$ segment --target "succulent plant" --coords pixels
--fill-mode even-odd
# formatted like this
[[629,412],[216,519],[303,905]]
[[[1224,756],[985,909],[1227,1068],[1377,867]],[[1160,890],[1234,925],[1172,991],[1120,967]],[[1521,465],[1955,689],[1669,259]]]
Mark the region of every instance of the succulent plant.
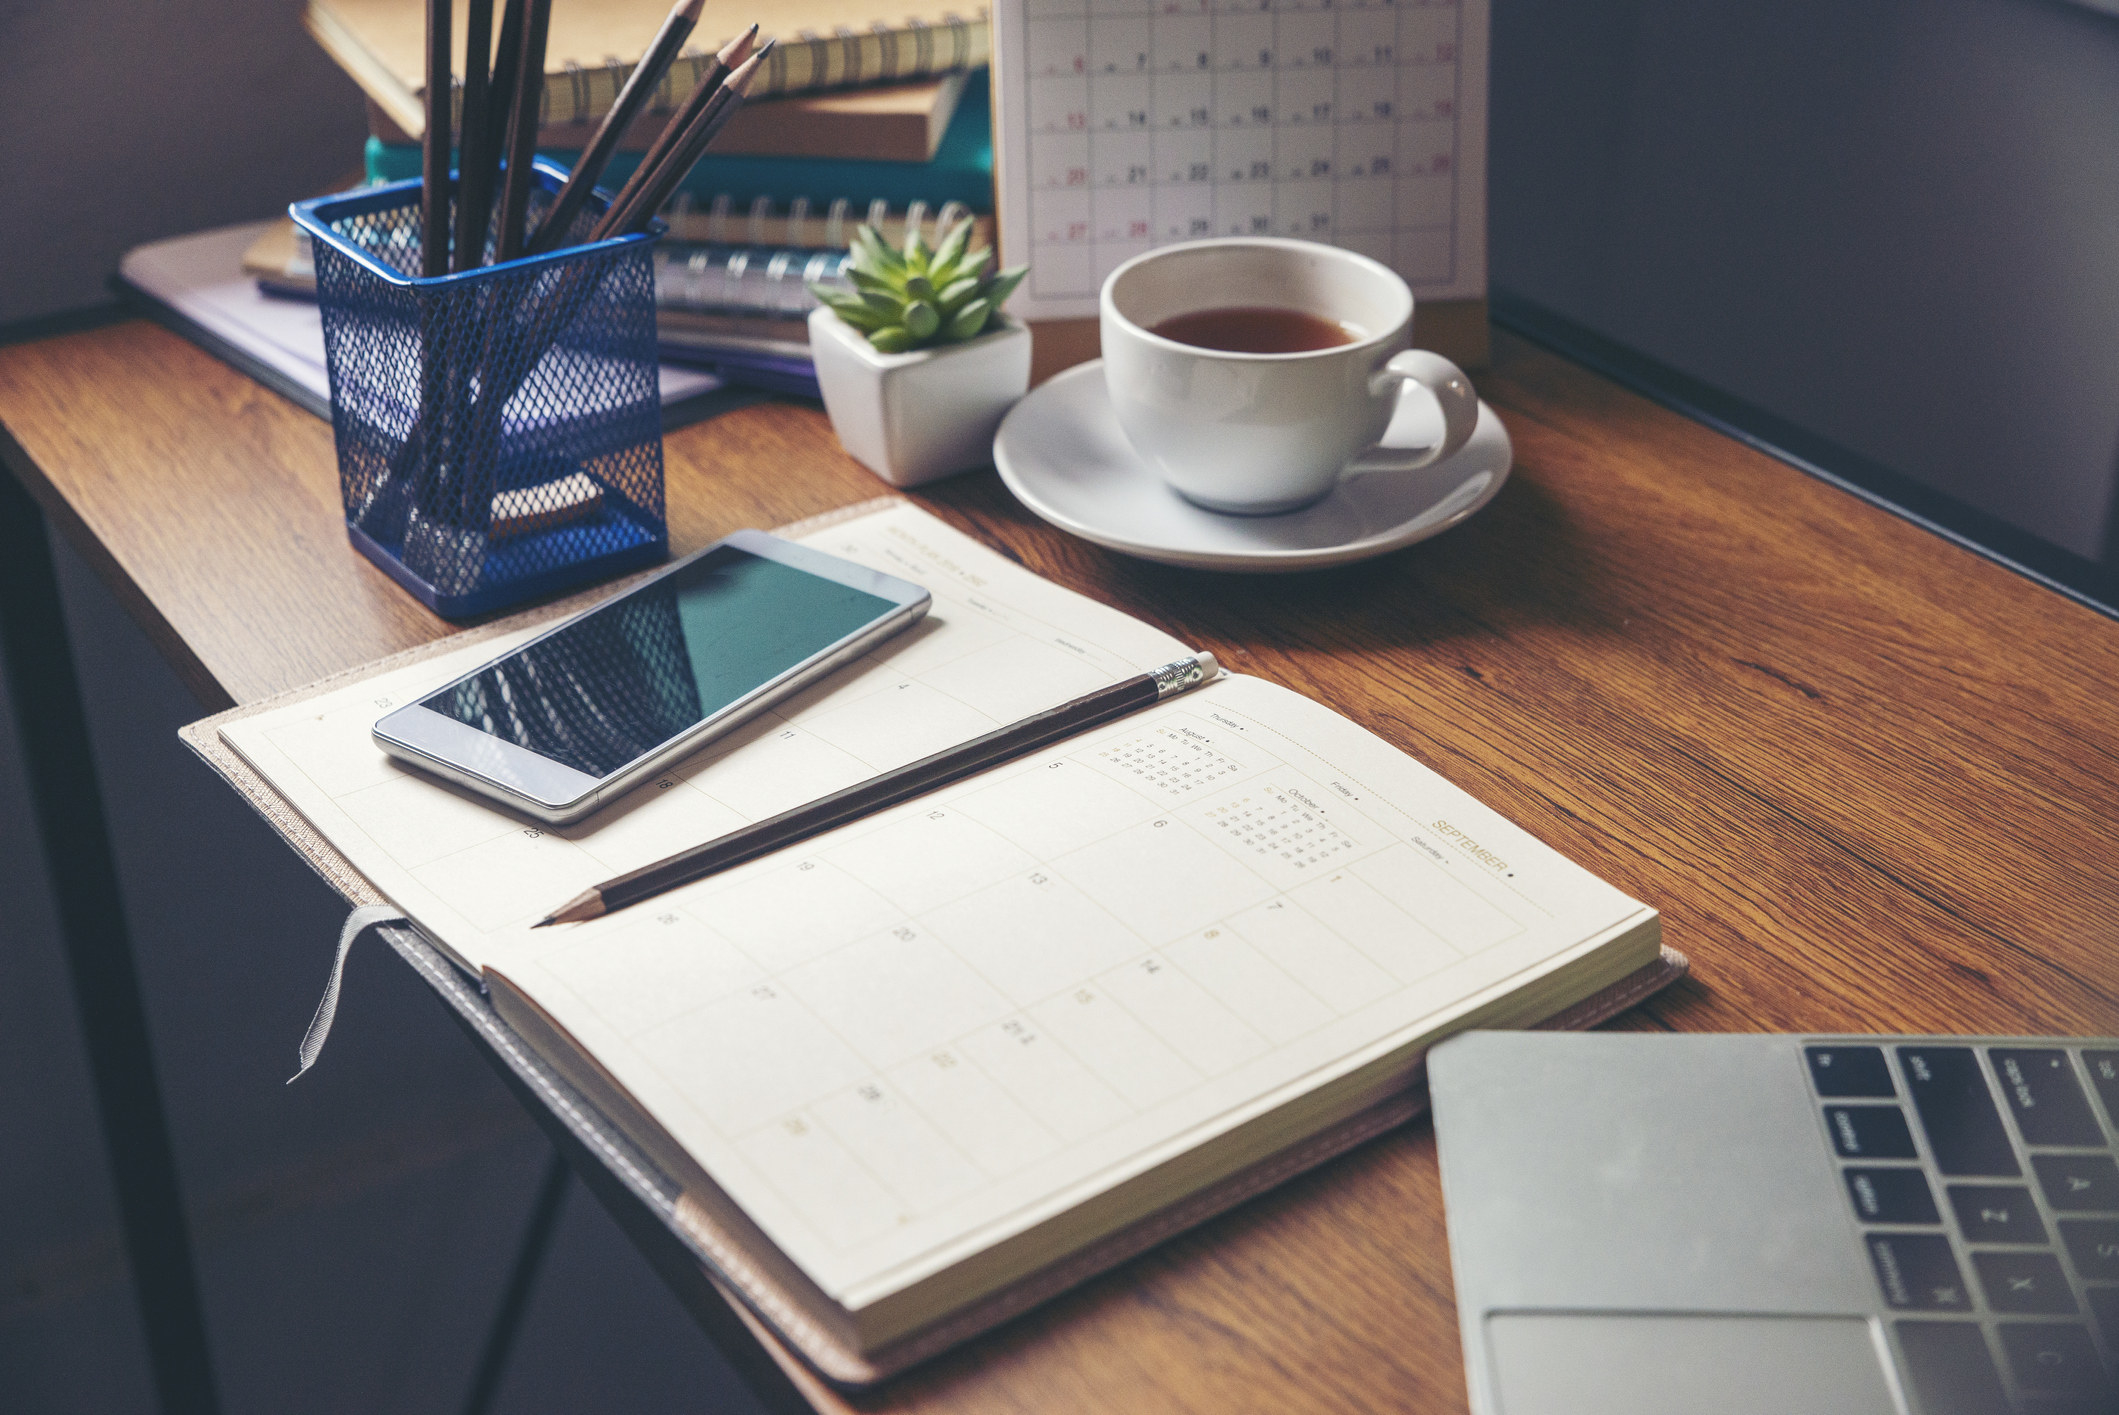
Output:
[[1027,266],[989,273],[991,249],[966,250],[974,225],[967,217],[951,227],[930,251],[915,228],[909,233],[902,252],[891,248],[873,227],[863,224],[854,235],[849,272],[853,290],[811,282],[810,290],[845,322],[865,334],[873,348],[887,354],[968,340],[982,333],[1026,272]]

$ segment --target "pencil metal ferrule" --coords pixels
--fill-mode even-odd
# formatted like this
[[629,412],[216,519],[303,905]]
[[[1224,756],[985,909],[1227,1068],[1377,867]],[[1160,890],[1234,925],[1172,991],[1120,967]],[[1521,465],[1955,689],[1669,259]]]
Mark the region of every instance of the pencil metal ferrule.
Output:
[[1152,671],[1152,676],[1156,687],[1158,700],[1198,685],[1219,669],[1211,655],[1201,654],[1174,661]]

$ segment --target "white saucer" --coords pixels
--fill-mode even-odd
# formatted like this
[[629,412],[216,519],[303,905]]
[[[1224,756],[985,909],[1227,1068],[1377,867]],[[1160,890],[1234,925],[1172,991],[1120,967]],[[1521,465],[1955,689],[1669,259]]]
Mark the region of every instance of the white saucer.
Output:
[[[1033,513],[1062,529],[1117,551],[1160,562],[1197,568],[1257,572],[1306,570],[1347,563],[1389,552],[1436,535],[1470,516],[1500,491],[1512,467],[1512,445],[1497,415],[1483,403],[1471,442],[1447,460],[1419,471],[1374,473],[1346,481],[1319,503],[1279,516],[1247,517],[1210,512],[1182,499],[1141,459],[1119,427],[1107,394],[1101,361],[1092,361],[1060,374],[1034,390],[1007,415],[995,436],[994,459],[1007,486]],[[1403,448],[1430,446],[1441,436],[1441,411],[1426,393],[1412,390],[1402,400],[1382,445]]]

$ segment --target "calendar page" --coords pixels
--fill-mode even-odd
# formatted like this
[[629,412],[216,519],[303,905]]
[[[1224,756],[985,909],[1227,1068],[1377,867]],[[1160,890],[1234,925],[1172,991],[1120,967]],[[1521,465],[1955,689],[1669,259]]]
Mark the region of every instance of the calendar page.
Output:
[[510,941],[496,970],[568,1032],[827,1294],[857,1311],[1219,1132],[1448,1027],[1453,1019],[1623,935],[1638,953],[1626,971],[1654,958],[1653,912],[1561,857],[1390,745],[1322,705],[1258,678],[1226,677],[1112,725],[608,918]]
[[1004,260],[1031,268],[1010,310],[1030,318],[1093,315],[1102,281],[1122,261],[1161,244],[1208,237],[1266,235],[1320,240],[1369,255],[1399,271],[1420,299],[1472,298],[1486,293],[1485,222],[1487,0],[993,0],[1001,235]]

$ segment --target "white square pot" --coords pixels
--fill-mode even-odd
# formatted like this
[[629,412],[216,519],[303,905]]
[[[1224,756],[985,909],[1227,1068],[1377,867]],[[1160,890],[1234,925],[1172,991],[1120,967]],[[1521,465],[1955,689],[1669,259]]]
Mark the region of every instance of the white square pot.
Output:
[[1028,390],[1031,355],[1031,331],[1019,322],[1002,315],[988,332],[967,342],[897,354],[883,354],[829,309],[821,307],[809,314],[808,327],[817,379],[836,435],[849,453],[894,486],[909,487],[990,464],[994,437],[1002,417]]

